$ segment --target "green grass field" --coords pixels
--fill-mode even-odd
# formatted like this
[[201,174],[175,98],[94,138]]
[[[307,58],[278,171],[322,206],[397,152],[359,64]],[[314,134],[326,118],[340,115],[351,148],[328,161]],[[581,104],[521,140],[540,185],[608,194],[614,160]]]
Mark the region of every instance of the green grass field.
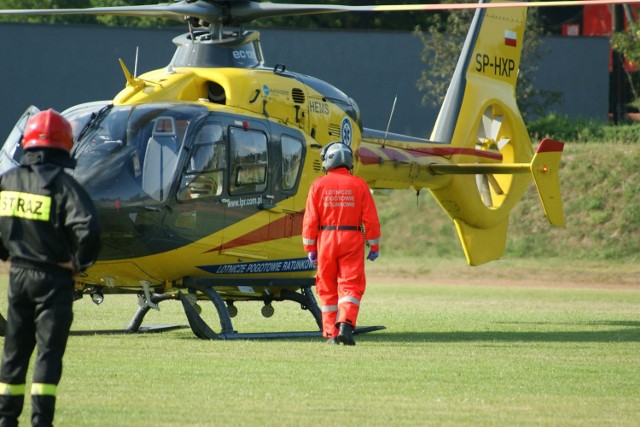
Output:
[[[188,328],[159,334],[71,336],[65,359],[65,369],[59,389],[57,426],[315,426],[477,425],[496,426],[635,426],[640,422],[640,286],[560,287],[538,281],[537,286],[496,284],[446,285],[434,280],[392,280],[371,279],[360,316],[360,325],[385,325],[388,329],[357,337],[357,347],[326,346],[319,337],[266,341],[204,341],[196,339]],[[136,307],[134,296],[108,296],[98,308],[86,297],[76,303],[74,330],[125,328]],[[244,303],[234,321],[239,332],[315,329],[311,315],[292,303],[277,303],[274,318],[262,319],[257,303]],[[150,312],[145,323],[187,324],[178,301],[162,302],[160,312]],[[6,276],[2,276],[0,310],[6,314]],[[28,425],[28,406],[21,421]]]
[[[57,426],[539,426],[640,426],[640,192],[638,167],[640,148],[636,145],[568,145],[561,174],[567,227],[555,230],[546,223],[534,190],[528,192],[512,213],[505,259],[474,268],[467,267],[454,227],[425,190],[417,197],[410,190],[376,198],[383,227],[382,258],[366,265],[371,282],[363,300],[360,325],[385,325],[388,329],[357,337],[357,347],[328,346],[319,338],[266,341],[200,341],[187,328],[161,334],[72,336],[69,342],[56,417]],[[276,303],[274,317],[265,320],[260,314],[260,303],[239,303],[234,325],[241,332],[313,330],[316,326],[310,314],[292,303]],[[74,331],[124,329],[138,306],[135,296],[108,296],[98,308],[86,297],[75,304]],[[160,312],[150,312],[144,324],[188,324],[178,301],[162,302]],[[0,312],[6,313],[6,279],[0,266]],[[210,303],[205,308],[211,325],[219,331]],[[26,407],[21,422],[28,426],[30,407]]]

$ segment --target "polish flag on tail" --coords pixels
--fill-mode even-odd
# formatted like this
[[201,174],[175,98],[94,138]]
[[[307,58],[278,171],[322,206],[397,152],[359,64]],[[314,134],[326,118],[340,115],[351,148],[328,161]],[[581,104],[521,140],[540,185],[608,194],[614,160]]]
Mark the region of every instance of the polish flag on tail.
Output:
[[517,45],[517,41],[516,32],[508,30],[504,30],[504,41],[505,45],[510,46],[516,47]]

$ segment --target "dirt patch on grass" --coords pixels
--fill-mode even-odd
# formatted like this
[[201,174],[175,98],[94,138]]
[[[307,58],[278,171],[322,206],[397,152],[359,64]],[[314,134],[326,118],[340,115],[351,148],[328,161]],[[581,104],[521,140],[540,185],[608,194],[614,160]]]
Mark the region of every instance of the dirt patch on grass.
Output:
[[617,289],[636,290],[640,291],[640,284],[636,283],[632,284],[621,281],[617,283],[604,283],[595,281],[581,282],[574,280],[558,279],[543,281],[538,279],[522,280],[498,279],[481,279],[477,278],[459,279],[454,279],[447,277],[436,277],[416,278],[375,275],[368,275],[367,278],[368,283],[385,283],[439,285],[472,285],[492,287],[520,287],[543,288],[572,288],[595,289]]
[[378,265],[367,264],[367,278],[370,283],[402,283],[492,286],[520,286],[524,287],[628,289],[640,291],[640,265],[632,264],[622,264],[579,262],[513,260],[496,262],[476,267],[467,266],[464,261],[450,260],[435,260],[423,261],[410,259],[389,260]]
[[[462,260],[434,259],[407,258],[381,258],[374,263],[370,262],[365,263],[368,283],[429,284],[495,286],[546,287],[552,288],[619,289],[640,290],[640,263],[617,264],[602,262],[576,262],[555,260],[551,262],[543,260],[513,260],[499,261],[476,267],[470,267]],[[8,274],[9,263],[0,263],[0,274]]]

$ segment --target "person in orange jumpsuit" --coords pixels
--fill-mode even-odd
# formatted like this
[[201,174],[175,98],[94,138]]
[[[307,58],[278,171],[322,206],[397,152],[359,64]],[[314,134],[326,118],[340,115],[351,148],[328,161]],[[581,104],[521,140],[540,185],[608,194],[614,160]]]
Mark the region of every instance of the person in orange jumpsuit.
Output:
[[364,266],[365,238],[371,248],[367,258],[373,262],[379,255],[380,225],[374,200],[364,179],[352,175],[353,161],[353,154],[350,147],[340,142],[335,142],[326,146],[320,155],[326,174],[313,182],[308,195],[303,223],[302,235],[304,248],[308,253],[309,260],[317,266],[316,291],[321,301],[323,328],[323,335],[330,344],[356,345],[352,334],[356,326],[360,304],[366,285]]

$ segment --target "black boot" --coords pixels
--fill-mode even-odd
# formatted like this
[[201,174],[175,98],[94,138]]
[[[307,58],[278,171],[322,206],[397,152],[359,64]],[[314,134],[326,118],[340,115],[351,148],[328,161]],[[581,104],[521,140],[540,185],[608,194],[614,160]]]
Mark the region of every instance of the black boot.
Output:
[[0,427],[18,427],[18,419],[23,409],[24,395],[0,395]]
[[327,339],[326,343],[332,345],[339,345],[340,343],[337,338],[338,337],[334,337]]
[[353,326],[346,323],[340,323],[339,329],[339,333],[337,337],[337,341],[342,344],[352,346],[356,345],[355,341],[353,337]]
[[43,427],[48,427],[53,425],[56,397],[49,395],[32,395],[31,399],[32,407],[32,418],[31,416],[32,426]]

